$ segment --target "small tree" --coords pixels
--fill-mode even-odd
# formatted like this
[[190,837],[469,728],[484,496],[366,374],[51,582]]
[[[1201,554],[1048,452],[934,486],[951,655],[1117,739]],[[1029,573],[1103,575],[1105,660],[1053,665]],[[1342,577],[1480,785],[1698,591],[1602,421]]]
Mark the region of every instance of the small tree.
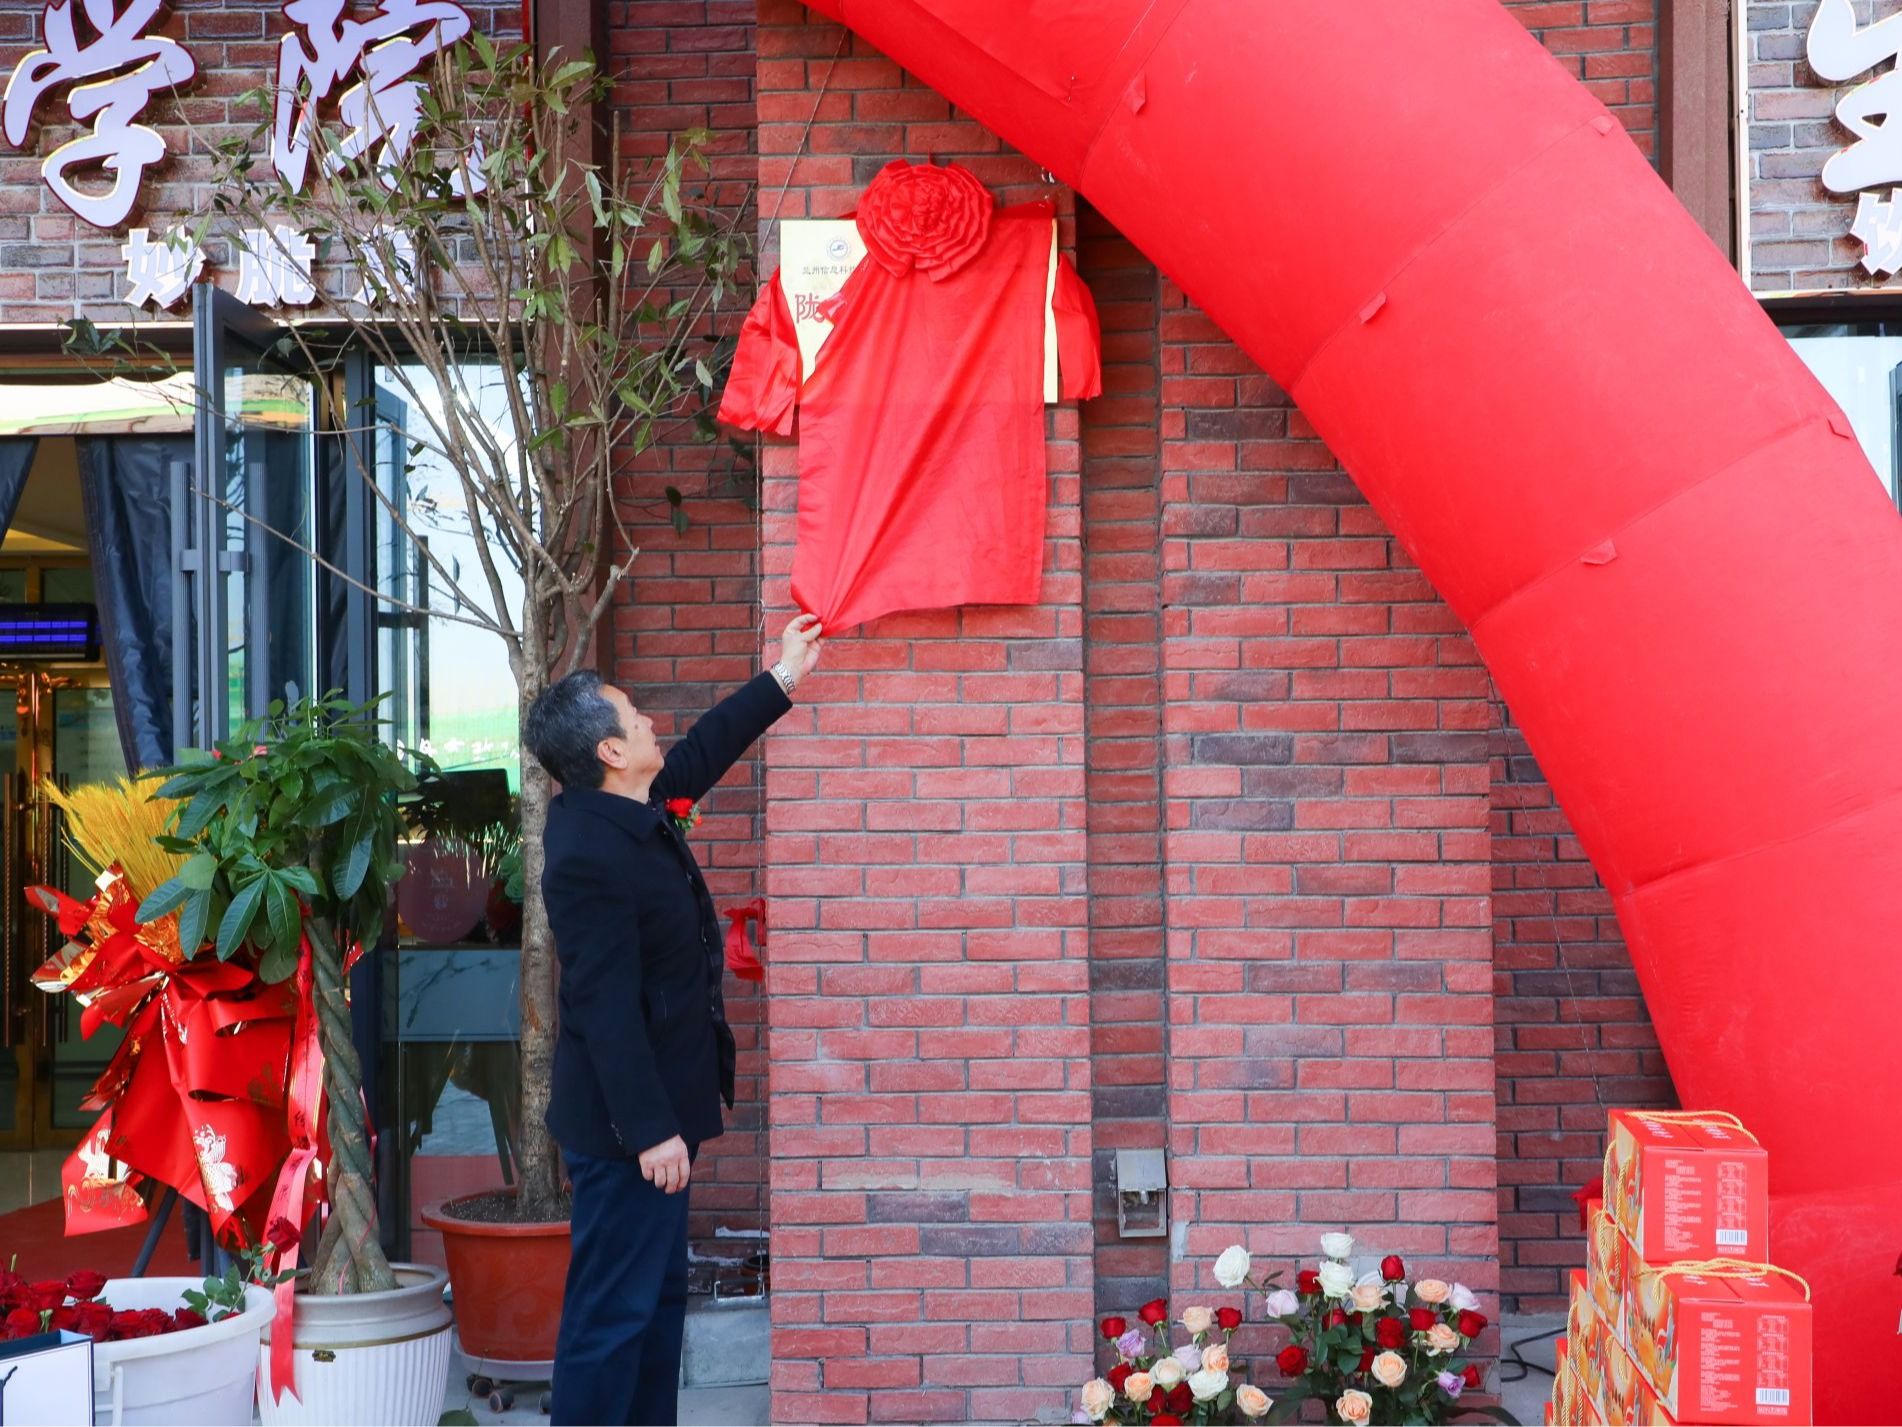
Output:
[[282,982],[296,973],[304,940],[308,941],[331,1153],[324,1180],[332,1211],[311,1264],[310,1288],[317,1293],[365,1292],[397,1286],[379,1241],[370,1151],[345,981],[354,950],[374,945],[381,932],[391,882],[403,872],[396,848],[397,795],[414,787],[416,779],[378,735],[374,705],[358,706],[332,698],[271,704],[267,718],[248,724],[228,741],[155,774],[165,780],[153,796],[178,800],[171,828],[160,846],[185,858],[177,873],[151,890],[137,911],[141,923],[178,912],[178,941],[188,954],[209,943],[219,960],[255,955],[261,979]]
[[[684,133],[640,173],[622,162],[617,134],[605,168],[583,158],[584,122],[609,85],[588,59],[538,59],[526,45],[498,46],[479,34],[437,56],[406,156],[347,158],[335,132],[312,146],[307,191],[297,192],[259,163],[264,131],[223,140],[213,210],[198,226],[269,231],[284,222],[314,239],[331,272],[316,301],[321,322],[293,324],[285,338],[311,367],[322,368],[346,345],[367,347],[422,420],[405,438],[454,476],[479,564],[472,580],[416,544],[454,603],[454,617],[492,631],[503,644],[522,714],[550,682],[590,661],[598,630],[636,553],[616,492],[616,465],[650,448],[674,423],[715,440],[705,409],[720,363],[710,315],[732,292],[745,250],[737,210],[719,215],[688,178],[705,170],[705,132]],[[520,811],[525,900],[521,941],[521,1117],[518,1213],[525,1220],[563,1217],[558,1154],[544,1127],[556,1026],[556,960],[539,886],[551,780],[523,749]],[[399,528],[415,532],[367,469],[358,473]],[[484,411],[498,368],[505,423],[496,431]],[[679,492],[668,486],[662,497],[683,526]],[[344,425],[374,423],[374,412],[350,412]],[[267,115],[279,96],[258,96]]]

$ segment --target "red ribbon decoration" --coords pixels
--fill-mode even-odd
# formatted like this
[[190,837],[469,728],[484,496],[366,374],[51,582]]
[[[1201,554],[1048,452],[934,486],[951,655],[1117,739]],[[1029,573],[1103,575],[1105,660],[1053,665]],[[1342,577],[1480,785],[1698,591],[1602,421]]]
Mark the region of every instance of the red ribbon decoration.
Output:
[[[206,1210],[221,1239],[255,1238],[259,1189],[275,1176],[290,1146],[285,1126],[285,1073],[298,1003],[292,986],[263,984],[249,967],[208,959],[176,961],[162,935],[136,921],[136,902],[122,881],[115,881],[85,904],[48,887],[32,889],[40,905],[57,912],[62,929],[89,933],[92,943],[71,943],[37,972],[33,980],[47,990],[68,990],[85,1000],[81,1033],[90,1037],[103,1023],[125,1026],[125,1040],[83,1103],[103,1112],[62,1174],[68,1234],[116,1228],[146,1217],[134,1188],[143,1179],[167,1185]],[[112,1174],[112,1160],[126,1167],[124,1176]]]
[[763,949],[766,944],[765,904],[761,898],[725,912],[730,924],[725,946],[725,958],[727,969],[740,979],[755,982],[764,981],[764,967],[753,951],[746,932],[747,923],[758,923],[758,942]]
[[[267,1242],[278,1251],[272,1265],[274,1273],[295,1270],[300,1255],[302,1226],[308,1214],[305,1199],[312,1167],[318,1156],[318,1124],[323,1064],[313,1004],[312,950],[307,937],[300,937],[299,961],[295,977],[297,1008],[290,1067],[287,1124],[291,1149],[278,1178],[271,1204]],[[286,1278],[274,1288],[275,1308],[271,1339],[271,1388],[275,1402],[288,1390],[297,1398],[294,1383],[294,1280]]]

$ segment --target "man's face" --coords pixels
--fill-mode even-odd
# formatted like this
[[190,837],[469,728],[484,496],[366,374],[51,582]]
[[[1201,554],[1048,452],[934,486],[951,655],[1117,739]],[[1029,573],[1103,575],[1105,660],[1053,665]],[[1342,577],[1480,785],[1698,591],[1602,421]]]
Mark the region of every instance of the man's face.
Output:
[[609,737],[598,744],[597,753],[606,767],[623,770],[637,777],[652,776],[660,771],[664,762],[654,735],[652,720],[638,711],[624,692],[617,687],[604,684],[599,692],[615,710],[625,737]]

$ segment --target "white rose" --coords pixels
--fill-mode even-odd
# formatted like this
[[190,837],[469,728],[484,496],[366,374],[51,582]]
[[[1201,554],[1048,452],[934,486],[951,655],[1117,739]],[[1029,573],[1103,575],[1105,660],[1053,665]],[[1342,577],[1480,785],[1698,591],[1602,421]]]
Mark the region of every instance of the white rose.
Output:
[[1269,1316],[1278,1318],[1292,1316],[1300,1313],[1300,1304],[1297,1295],[1290,1290],[1278,1289],[1268,1295],[1266,1301],[1266,1310]]
[[1479,1306],[1479,1301],[1476,1295],[1462,1283],[1454,1282],[1451,1287],[1447,1300],[1449,1306],[1456,1311],[1476,1310]]
[[1183,1381],[1185,1374],[1182,1366],[1174,1357],[1162,1357],[1153,1366],[1151,1372],[1155,1385],[1167,1391]]
[[1223,1251],[1216,1261],[1213,1270],[1217,1282],[1224,1288],[1231,1289],[1238,1287],[1246,1280],[1251,1268],[1251,1259],[1247,1250],[1240,1245],[1233,1245]]
[[1114,1390],[1106,1380],[1098,1378],[1085,1384],[1081,1393],[1081,1406],[1092,1420],[1100,1422],[1104,1419],[1114,1402],[1115,1395]]
[[1193,1396],[1197,1402],[1210,1401],[1222,1393],[1228,1387],[1228,1376],[1226,1372],[1205,1369],[1195,1373],[1187,1379]]
[[1355,1241],[1352,1236],[1346,1233],[1328,1233],[1321,1236],[1321,1248],[1326,1257],[1339,1261],[1345,1261],[1352,1253]]
[[1404,1381],[1407,1371],[1406,1361],[1398,1354],[1392,1351],[1385,1351],[1376,1356],[1371,1365],[1371,1371],[1375,1378],[1388,1388],[1396,1388]]
[[1206,1333],[1211,1327],[1213,1320],[1213,1313],[1208,1307],[1190,1307],[1183,1310],[1180,1322],[1192,1334]]
[[1322,1291],[1328,1298],[1343,1298],[1350,1294],[1355,1286],[1355,1274],[1346,1264],[1332,1261],[1320,1263],[1318,1275]]

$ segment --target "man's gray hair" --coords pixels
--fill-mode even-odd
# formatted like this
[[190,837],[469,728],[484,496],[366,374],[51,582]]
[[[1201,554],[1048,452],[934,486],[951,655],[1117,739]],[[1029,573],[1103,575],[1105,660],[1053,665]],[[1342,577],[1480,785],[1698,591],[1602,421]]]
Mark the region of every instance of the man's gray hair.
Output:
[[596,669],[582,669],[564,677],[542,692],[533,702],[524,721],[523,736],[529,750],[553,778],[566,787],[600,788],[605,772],[597,753],[599,743],[609,737],[627,737],[615,707],[600,694],[605,682]]

